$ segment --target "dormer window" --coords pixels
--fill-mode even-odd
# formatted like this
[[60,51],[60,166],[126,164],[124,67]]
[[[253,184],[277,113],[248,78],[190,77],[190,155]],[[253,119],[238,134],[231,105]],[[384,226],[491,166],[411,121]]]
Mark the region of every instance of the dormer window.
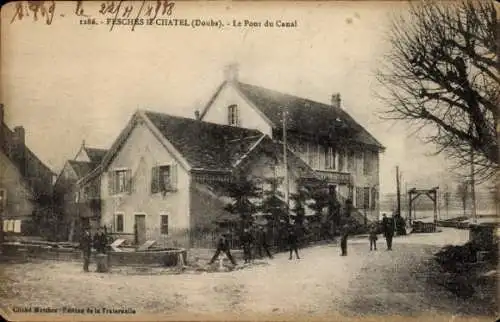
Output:
[[238,126],[239,124],[238,106],[234,104],[229,106],[228,107],[228,124],[232,126]]

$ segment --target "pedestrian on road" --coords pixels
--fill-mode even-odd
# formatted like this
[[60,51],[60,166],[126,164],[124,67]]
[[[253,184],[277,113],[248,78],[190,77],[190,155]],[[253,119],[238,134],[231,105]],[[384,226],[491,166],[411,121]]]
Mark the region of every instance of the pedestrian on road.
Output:
[[106,235],[103,230],[102,227],[99,227],[97,232],[95,236],[94,237],[94,248],[96,249],[97,253],[101,253],[102,254],[106,253],[107,242],[107,238]]
[[263,254],[262,250],[265,250],[266,254],[271,260],[273,257],[270,252],[269,247],[269,245],[267,241],[267,231],[261,226],[259,226],[257,230],[257,250],[260,258],[263,258]]
[[347,256],[347,242],[349,229],[349,225],[347,223],[345,224],[344,224],[342,228],[341,245],[341,256]]
[[209,265],[213,264],[213,263],[219,256],[221,252],[225,253],[228,258],[231,262],[232,264],[236,266],[236,262],[232,256],[230,251],[229,242],[227,236],[223,233],[219,235],[217,242],[217,246],[216,251],[209,263]]
[[376,241],[377,243],[378,235],[377,237],[378,230],[377,223],[373,223],[370,228],[369,235],[370,247],[370,251],[372,251],[372,249],[377,250]]
[[289,249],[289,260],[292,260],[293,251],[294,253],[295,251],[296,259],[300,259],[300,257],[298,253],[298,237],[296,232],[294,228],[292,227],[290,227],[288,231],[288,238],[287,238]]
[[387,217],[385,213],[383,215],[382,223],[384,235],[387,245],[387,250],[392,250],[392,241],[394,234],[394,223],[392,219],[388,218]]
[[254,239],[248,228],[245,228],[241,237],[241,242],[243,247],[244,257],[244,262],[249,264],[252,259],[251,249],[253,244]]
[[88,272],[89,270],[89,266],[91,253],[92,243],[92,236],[89,229],[85,228],[81,236],[80,241],[80,247],[82,251],[83,261],[83,266],[84,272]]

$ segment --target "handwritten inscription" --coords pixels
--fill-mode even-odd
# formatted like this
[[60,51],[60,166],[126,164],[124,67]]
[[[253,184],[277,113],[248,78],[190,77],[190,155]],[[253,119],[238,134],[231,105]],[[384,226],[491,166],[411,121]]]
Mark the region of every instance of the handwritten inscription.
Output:
[[[104,1],[99,4],[97,12],[90,12],[91,10],[85,7],[85,2],[80,0],[75,3],[74,15],[81,18],[80,24],[99,24],[105,21],[107,25],[108,19],[112,19],[111,27],[116,19],[134,19],[138,21],[141,19],[154,19],[172,15],[176,4],[172,0],[140,1]],[[43,21],[46,25],[51,25],[55,16],[57,16],[56,9],[57,4],[56,1],[20,1],[15,4],[15,11],[10,23],[32,17],[34,22]],[[95,11],[96,6],[94,3],[91,8]],[[64,17],[64,13],[60,13],[59,16]]]
[[[174,0],[138,1],[111,1],[93,2],[91,6],[87,1],[74,1],[74,8],[69,11],[69,16],[73,15],[78,18],[79,24],[83,26],[106,25],[112,30],[116,26],[129,26],[132,31],[138,26],[181,27],[193,28],[234,29],[244,28],[248,29],[269,28],[298,28],[298,20],[290,19],[261,20],[253,19],[237,19],[225,20],[207,17],[191,18],[190,19],[173,17],[175,6]],[[57,17],[64,17],[65,15],[57,11],[57,1],[20,1],[15,4],[15,8],[11,23],[28,18],[35,22],[41,21],[50,26]]]

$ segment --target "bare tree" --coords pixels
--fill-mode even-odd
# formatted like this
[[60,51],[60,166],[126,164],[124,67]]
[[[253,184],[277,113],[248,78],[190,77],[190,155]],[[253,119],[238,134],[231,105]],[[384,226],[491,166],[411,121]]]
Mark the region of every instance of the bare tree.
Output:
[[496,37],[498,30],[496,9],[493,2],[483,1],[464,0],[461,2],[445,2],[427,1],[409,4],[408,12],[393,18],[388,39],[392,49],[384,56],[380,67],[377,72],[377,79],[383,88],[379,96],[389,108],[383,113],[384,118],[408,121],[424,139],[428,143],[433,143],[437,148],[436,153],[445,153],[457,168],[461,169],[470,164],[472,147],[476,179],[482,181],[492,177],[498,164],[499,156],[498,143],[496,137],[496,125],[499,115],[498,111],[500,78],[498,72],[497,42]]
[[463,212],[464,217],[466,215],[466,211],[467,201],[469,193],[468,186],[467,182],[463,182],[457,185],[456,192],[457,196],[460,200],[462,204]]

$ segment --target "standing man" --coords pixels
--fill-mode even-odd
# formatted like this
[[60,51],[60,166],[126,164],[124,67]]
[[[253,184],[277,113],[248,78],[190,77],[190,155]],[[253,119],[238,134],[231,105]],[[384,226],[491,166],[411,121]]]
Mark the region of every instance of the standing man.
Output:
[[265,229],[261,226],[259,226],[257,232],[257,248],[259,255],[260,259],[261,258],[263,257],[262,250],[264,249],[268,256],[268,257],[272,259],[273,257],[270,252],[269,248],[269,244],[267,242],[267,233]]
[[382,223],[384,235],[387,245],[387,250],[392,250],[392,241],[394,234],[394,223],[392,219],[388,218],[387,217],[385,213],[383,215]]
[[288,232],[288,236],[289,256],[289,260],[292,260],[293,251],[296,255],[296,259],[300,259],[298,252],[298,237],[296,232],[293,226],[289,228]]
[[347,242],[349,229],[349,225],[346,223],[342,226],[341,233],[341,256],[347,256]]
[[252,258],[251,254],[251,250],[253,242],[253,237],[248,228],[244,228],[243,235],[242,233],[241,240],[242,244],[244,253],[244,262],[249,264]]
[[210,259],[209,265],[213,264],[213,262],[217,259],[221,252],[224,252],[231,262],[232,264],[236,266],[236,263],[230,252],[229,242],[226,235],[227,234],[221,233],[218,238],[217,244],[217,248],[215,253],[211,260]]
[[97,232],[94,238],[94,248],[96,249],[97,253],[102,253],[102,254],[106,253],[107,241],[107,239],[102,227],[99,227]]
[[83,232],[81,236],[80,243],[80,247],[82,251],[83,259],[83,266],[84,272],[88,272],[89,270],[89,266],[91,253],[92,241],[92,236],[90,232],[89,228],[85,227]]

